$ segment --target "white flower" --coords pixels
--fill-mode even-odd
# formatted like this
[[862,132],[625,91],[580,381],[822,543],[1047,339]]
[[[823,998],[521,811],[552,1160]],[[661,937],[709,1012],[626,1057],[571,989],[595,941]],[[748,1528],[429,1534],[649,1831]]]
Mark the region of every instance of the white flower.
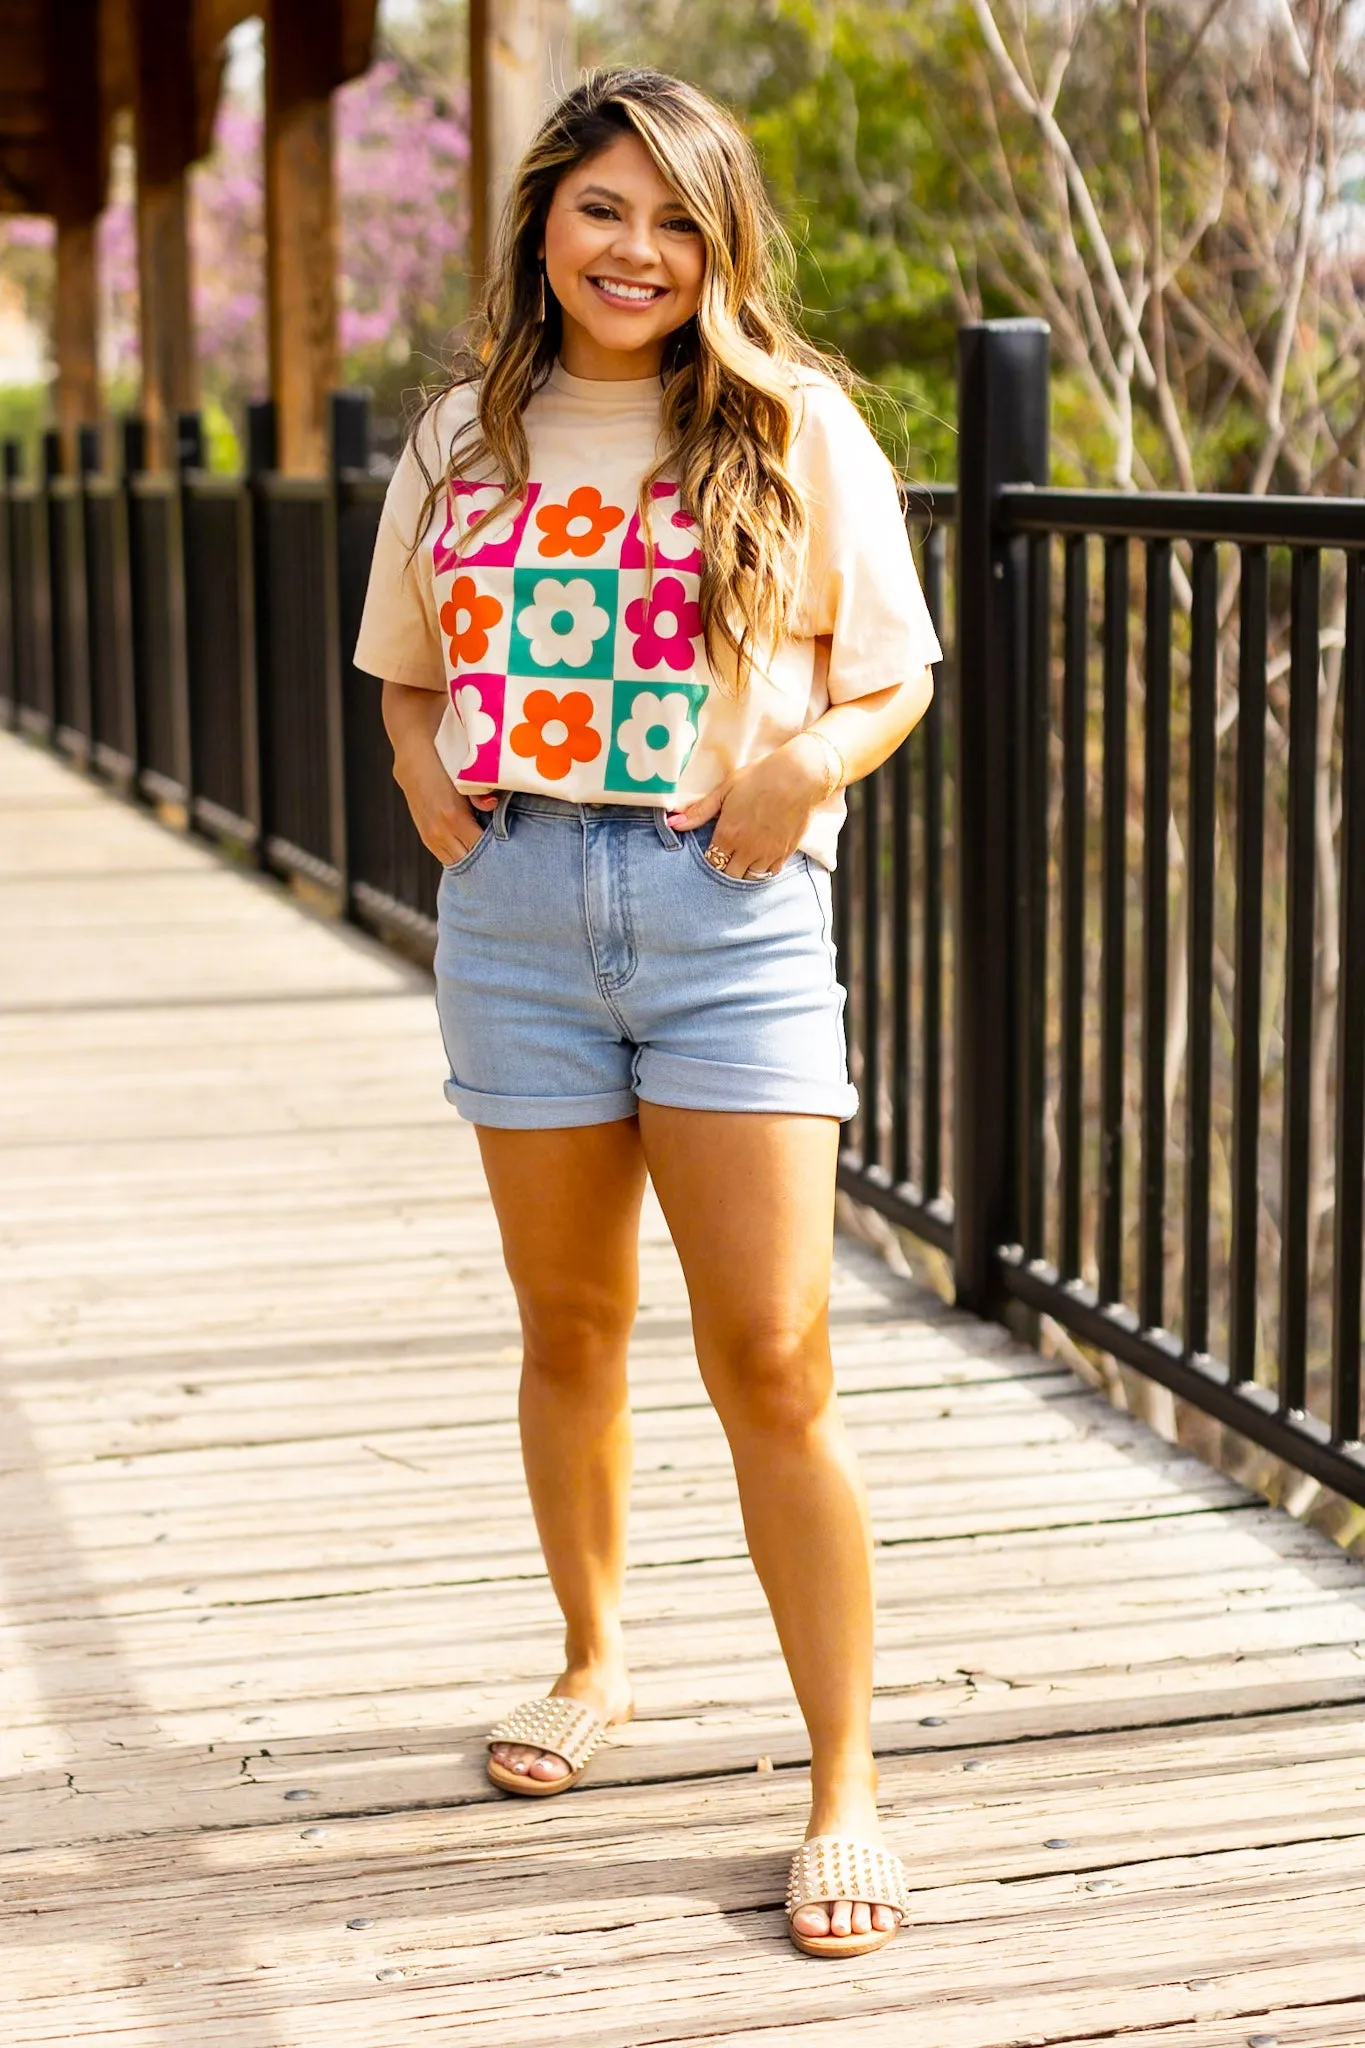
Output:
[[501,510],[493,520],[488,516],[504,494],[500,486],[491,483],[463,495],[465,532],[474,536],[477,547],[496,545],[508,539],[522,508],[522,501],[515,499]]
[[667,495],[652,499],[649,508],[649,523],[657,560],[664,565],[674,565],[688,561],[699,548],[698,529],[683,508],[680,493],[673,489]]
[[482,699],[479,687],[467,682],[452,692],[455,709],[465,736],[467,751],[461,765],[462,770],[469,767],[480,749],[493,738],[496,730],[495,719],[482,708]]
[[534,603],[524,608],[516,623],[528,642],[533,661],[545,668],[560,662],[571,668],[583,668],[592,657],[594,644],[606,633],[611,623],[608,613],[596,603],[593,585],[584,577],[562,580],[546,577],[534,584]]
[[625,758],[627,773],[636,783],[656,780],[675,785],[697,737],[688,697],[680,692],[657,693],[643,690],[634,697],[629,717],[617,727],[616,741]]

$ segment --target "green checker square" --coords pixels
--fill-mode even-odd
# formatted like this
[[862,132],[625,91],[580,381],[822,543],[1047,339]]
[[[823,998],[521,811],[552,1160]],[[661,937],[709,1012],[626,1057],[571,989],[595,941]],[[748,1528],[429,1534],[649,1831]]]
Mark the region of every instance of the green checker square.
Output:
[[508,672],[525,677],[567,680],[588,678],[607,679],[613,675],[618,571],[536,565],[514,569],[513,612]]
[[618,679],[614,685],[611,741],[603,786],[605,790],[635,793],[669,793],[675,790],[696,743],[699,715],[710,686],[703,684]]

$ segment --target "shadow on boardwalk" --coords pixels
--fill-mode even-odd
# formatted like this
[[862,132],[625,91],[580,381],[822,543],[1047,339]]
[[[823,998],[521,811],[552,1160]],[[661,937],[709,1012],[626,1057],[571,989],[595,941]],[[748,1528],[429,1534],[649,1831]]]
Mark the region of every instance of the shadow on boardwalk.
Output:
[[0,747],[0,1321],[3,1345],[0,1701],[6,2045],[128,2043],[149,2048],[408,2048],[408,2044],[885,2044],[985,2048],[1023,2041],[1222,2048],[1260,2034],[1287,2044],[1364,2044],[1361,1566],[1089,1395],[1066,1373],[896,1279],[858,1247],[840,1251],[834,1318],[841,1387],[873,1496],[881,1608],[876,1727],[889,1836],[911,1871],[913,1922],[887,1951],[851,1968],[800,1958],[786,1941],[778,1902],[805,1799],[802,1735],[744,1544],[723,1442],[691,1362],[682,1284],[657,1216],[649,1217],[634,1372],[638,1435],[629,1619],[640,1712],[563,1801],[505,1801],[483,1777],[481,1737],[491,1719],[553,1675],[559,1632],[520,1478],[514,1419],[515,1324],[469,1131],[445,1109],[429,988],[417,974],[4,737]]

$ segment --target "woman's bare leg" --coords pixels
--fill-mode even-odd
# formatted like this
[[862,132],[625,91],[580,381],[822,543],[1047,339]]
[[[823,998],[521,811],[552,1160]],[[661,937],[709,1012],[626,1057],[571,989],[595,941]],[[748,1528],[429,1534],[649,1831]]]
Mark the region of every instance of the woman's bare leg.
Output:
[[[639,1219],[645,1172],[637,1122],[631,1119],[577,1129],[512,1131],[479,1128],[479,1144],[521,1318],[524,1348],[519,1400],[521,1439],[527,1483],[549,1577],[565,1620],[565,1668],[551,1693],[585,1701],[606,1719],[620,1719],[632,1702],[620,1620],[632,1447],[626,1368],[627,1345],[637,1306]],[[526,1745],[498,1744],[495,1756],[541,1780],[566,1775],[565,1762]]]
[[[764,1588],[811,1742],[812,1808],[808,1834],[841,1833],[881,1841],[870,1733],[873,1644],[873,1581],[871,1543],[865,1495],[836,1405],[827,1328],[838,1124],[826,1118],[688,1111],[641,1103],[640,1129],[648,1165],[686,1274],[699,1364],[732,1451],[751,1558]],[[894,1925],[888,1909],[842,1900],[798,1912],[797,1929],[808,1934],[860,1932]]]

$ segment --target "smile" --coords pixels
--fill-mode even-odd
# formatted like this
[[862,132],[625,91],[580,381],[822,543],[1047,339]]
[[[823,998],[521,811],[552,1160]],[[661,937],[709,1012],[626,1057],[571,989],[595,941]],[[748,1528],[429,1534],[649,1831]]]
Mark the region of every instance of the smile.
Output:
[[648,305],[664,294],[665,288],[657,285],[637,285],[609,278],[593,277],[588,280],[599,293],[617,303],[632,305]]

